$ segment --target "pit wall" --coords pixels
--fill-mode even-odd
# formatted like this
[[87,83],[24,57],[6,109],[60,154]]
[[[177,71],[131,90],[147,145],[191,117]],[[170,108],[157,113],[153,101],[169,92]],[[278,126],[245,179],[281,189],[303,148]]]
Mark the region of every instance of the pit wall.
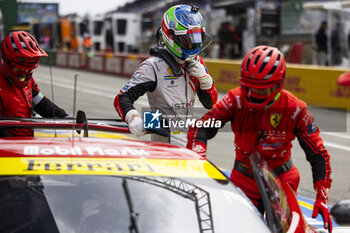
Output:
[[[338,85],[337,82],[338,77],[343,73],[350,70],[345,69],[324,67],[319,66],[287,64],[287,68],[284,86],[286,90],[290,91],[296,96],[311,105],[322,107],[350,109],[350,87],[343,87]],[[232,60],[217,60],[207,59],[205,62],[218,90],[225,92],[239,85],[239,81],[240,61]]]
[[[334,68],[315,66],[299,65],[287,64],[287,71],[285,81],[285,89],[291,92],[299,98],[311,105],[333,108],[345,108],[350,111],[350,87],[344,87],[337,85],[337,80],[339,75],[347,71],[347,69]],[[122,76],[127,78],[131,76],[133,72],[137,69],[140,63],[149,57],[148,55],[130,55],[126,54],[120,55],[101,53],[84,53],[62,52],[48,51],[49,57],[40,61],[45,64],[51,64],[58,67],[71,68]],[[210,73],[214,80],[217,90],[225,92],[239,85],[239,80],[240,60],[223,60],[205,59],[206,64]]]

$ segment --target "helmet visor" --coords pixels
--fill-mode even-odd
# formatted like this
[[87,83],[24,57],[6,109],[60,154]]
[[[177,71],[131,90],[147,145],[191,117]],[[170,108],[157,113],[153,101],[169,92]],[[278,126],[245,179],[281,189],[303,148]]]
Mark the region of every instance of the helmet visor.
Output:
[[248,86],[248,96],[252,96],[256,98],[263,99],[267,98],[277,90],[277,86],[270,88],[257,89],[259,88],[249,88]]
[[11,72],[12,73],[16,76],[21,77],[26,76],[31,73],[32,73],[32,69],[33,70],[31,66],[27,66],[19,65],[17,64],[19,63],[11,62],[8,64]]
[[15,66],[11,64],[10,63],[9,68],[11,73],[16,77],[18,81],[22,82],[26,82],[29,81],[32,75],[32,69],[24,70]]
[[276,87],[266,88],[259,88],[243,87],[246,91],[246,97],[249,102],[256,103],[261,103],[267,100],[274,98],[274,97],[277,93],[279,90],[279,85],[274,86]]
[[33,71],[31,70],[23,70],[19,68],[12,66],[10,66],[12,73],[16,75],[17,76],[22,77],[27,75],[31,73]]
[[182,48],[190,50],[194,50],[200,47],[205,39],[205,32],[201,31],[188,30],[187,33],[188,34],[180,35],[174,35],[174,41]]

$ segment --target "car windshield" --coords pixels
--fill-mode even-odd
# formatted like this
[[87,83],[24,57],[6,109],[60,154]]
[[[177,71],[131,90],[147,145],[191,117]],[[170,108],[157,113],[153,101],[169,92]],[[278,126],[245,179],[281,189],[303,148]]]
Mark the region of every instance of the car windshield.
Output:
[[71,233],[88,232],[109,232],[113,233],[122,232],[149,232],[153,233],[174,232],[231,232],[234,228],[236,232],[269,232],[266,225],[253,207],[230,182],[223,180],[192,178],[181,179],[175,178],[151,176],[124,176],[80,175],[45,175],[41,176],[0,176],[0,232],[67,232]]

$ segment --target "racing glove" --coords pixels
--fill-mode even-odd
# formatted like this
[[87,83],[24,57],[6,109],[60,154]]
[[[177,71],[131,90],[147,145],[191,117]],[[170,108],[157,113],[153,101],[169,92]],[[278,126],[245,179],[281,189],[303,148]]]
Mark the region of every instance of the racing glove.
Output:
[[206,158],[206,154],[207,148],[205,143],[201,142],[193,142],[189,149],[190,149],[198,154],[204,158]]
[[130,132],[136,136],[141,136],[145,134],[146,132],[143,127],[143,121],[140,117],[140,115],[137,110],[133,109],[126,114],[125,119],[128,124]]
[[330,213],[328,207],[328,196],[329,188],[325,185],[323,181],[317,181],[314,186],[316,190],[317,193],[316,198],[313,209],[312,218],[316,218],[319,213],[322,217],[324,222],[324,229],[328,229],[329,233],[333,232],[332,231],[332,221],[330,215]]
[[[39,96],[39,95],[33,99],[33,101],[34,105],[33,110],[41,116],[44,117],[51,117],[49,118],[56,117],[61,118],[65,118],[69,115],[63,109],[59,107],[51,101],[51,100],[44,96]],[[36,103],[35,99],[39,99],[40,100]],[[37,98],[37,97],[41,97],[42,98]]]
[[207,90],[211,88],[213,83],[213,81],[211,77],[206,71],[205,66],[197,60],[191,60],[188,65],[189,71],[190,76],[194,76],[195,77],[199,80],[200,84],[200,89],[203,90]]

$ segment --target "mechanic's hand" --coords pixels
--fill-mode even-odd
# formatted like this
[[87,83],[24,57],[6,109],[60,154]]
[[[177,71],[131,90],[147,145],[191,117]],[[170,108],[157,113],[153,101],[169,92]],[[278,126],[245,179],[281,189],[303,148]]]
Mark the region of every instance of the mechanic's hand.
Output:
[[190,149],[198,154],[204,158],[206,158],[206,150],[207,152],[206,144],[202,142],[194,142],[193,141],[192,146]]
[[136,136],[141,136],[145,134],[146,132],[143,127],[143,121],[140,117],[140,115],[137,110],[133,109],[126,114],[125,119],[128,124],[130,132]]
[[192,61],[188,63],[189,72],[190,76],[194,76],[195,77],[199,80],[200,84],[200,88],[203,90],[207,90],[211,88],[213,82],[211,76],[207,73],[205,68],[203,64],[202,64],[197,60],[190,60]]
[[324,229],[328,229],[329,233],[333,232],[332,231],[332,221],[330,215],[330,213],[328,207],[328,196],[329,188],[327,188],[319,181],[315,183],[315,188],[317,192],[316,200],[314,204],[312,216],[312,218],[316,218],[319,213],[322,217],[324,222]]

